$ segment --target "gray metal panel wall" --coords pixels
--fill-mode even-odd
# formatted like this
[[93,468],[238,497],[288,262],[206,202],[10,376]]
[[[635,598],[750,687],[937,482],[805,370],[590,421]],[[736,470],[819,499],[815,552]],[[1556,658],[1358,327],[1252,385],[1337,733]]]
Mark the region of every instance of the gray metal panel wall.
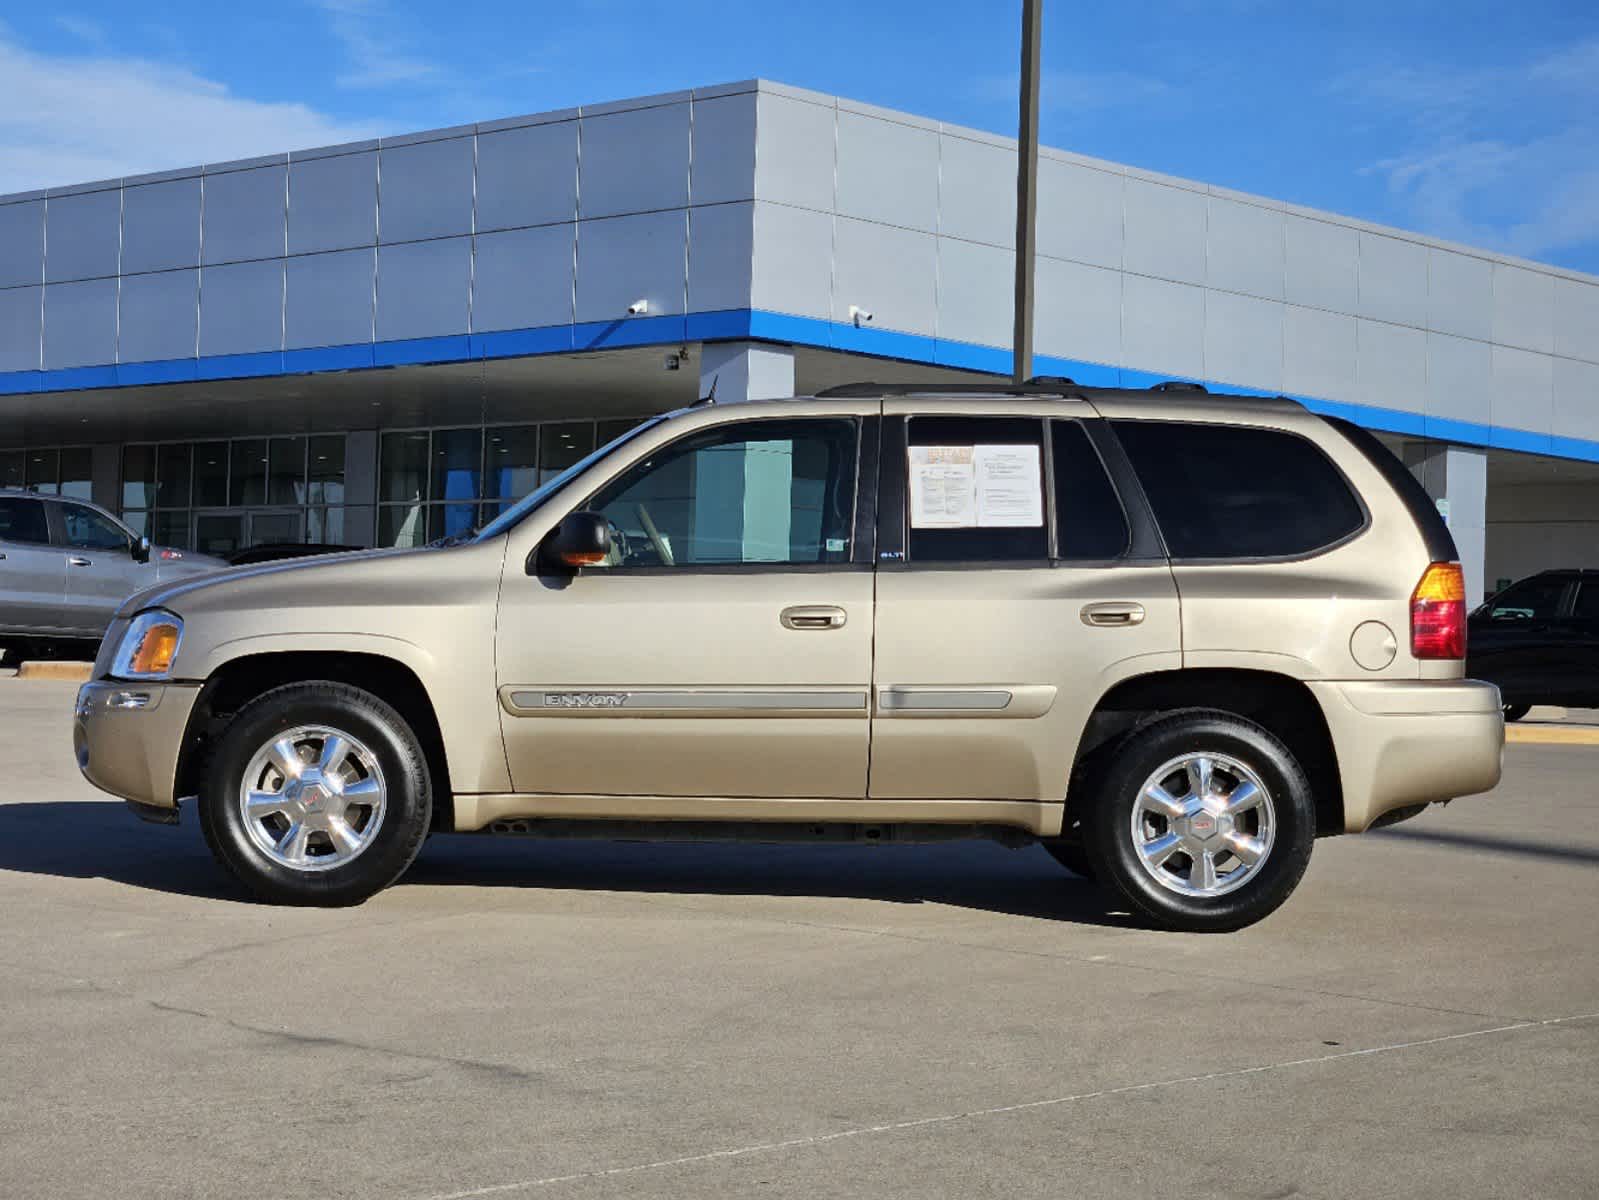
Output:
[[[1005,138],[765,82],[708,89],[147,177],[0,198],[0,371],[92,366],[156,355],[233,354],[626,318],[626,305],[646,299],[651,315],[745,307],[848,323],[852,304],[873,313],[870,328],[1004,349],[1007,339],[1015,149]],[[1599,438],[1599,279],[1049,149],[1041,161],[1037,348],[1049,355],[1575,437]]]

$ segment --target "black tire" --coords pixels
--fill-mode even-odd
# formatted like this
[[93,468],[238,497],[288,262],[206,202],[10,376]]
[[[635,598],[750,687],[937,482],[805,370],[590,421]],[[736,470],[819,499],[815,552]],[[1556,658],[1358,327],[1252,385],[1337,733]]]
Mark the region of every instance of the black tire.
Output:
[[1504,704],[1503,709],[1504,721],[1509,722],[1514,722],[1522,719],[1530,712],[1531,704]]
[[[1127,733],[1091,780],[1085,817],[1085,843],[1094,864],[1095,878],[1123,898],[1131,908],[1167,928],[1188,932],[1225,932],[1256,923],[1279,907],[1295,889],[1308,866],[1317,827],[1312,791],[1302,768],[1287,747],[1267,730],[1237,715],[1215,710],[1186,710],[1158,718]],[[1223,895],[1187,896],[1160,883],[1140,859],[1133,833],[1134,806],[1146,781],[1164,765],[1185,755],[1205,753],[1228,757],[1256,775],[1269,795],[1275,822],[1275,840],[1252,874]]]
[[[207,766],[198,805],[199,820],[206,841],[217,861],[260,898],[278,904],[328,906],[356,905],[396,881],[413,862],[427,834],[431,815],[431,783],[424,753],[410,727],[393,708],[374,695],[354,687],[324,680],[286,685],[265,693],[239,710],[216,741]],[[240,784],[255,754],[281,733],[301,726],[323,726],[358,739],[377,761],[385,788],[384,814],[368,845],[345,864],[322,870],[299,870],[271,858],[251,840],[239,802]]]
[[1094,866],[1092,857],[1085,846],[1079,841],[1063,840],[1056,839],[1042,842],[1044,848],[1060,865],[1073,874],[1087,880],[1094,880]]

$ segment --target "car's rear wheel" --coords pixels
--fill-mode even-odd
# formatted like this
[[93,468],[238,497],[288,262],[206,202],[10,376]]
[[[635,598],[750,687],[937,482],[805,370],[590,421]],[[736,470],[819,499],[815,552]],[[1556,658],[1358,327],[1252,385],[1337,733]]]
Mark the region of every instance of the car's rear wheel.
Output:
[[259,897],[278,903],[336,906],[360,903],[398,878],[415,858],[430,826],[431,792],[425,756],[412,730],[394,709],[368,692],[339,683],[310,682],[278,687],[248,704],[231,720],[215,744],[199,803],[200,823],[215,857]]
[[1528,704],[1504,704],[1503,709],[1503,717],[1508,722],[1519,721],[1528,715],[1532,706]]
[[1288,748],[1267,730],[1232,713],[1195,710],[1171,714],[1139,727],[1124,738],[1091,784],[1084,839],[1099,881],[1120,894],[1133,908],[1168,928],[1196,932],[1228,931],[1256,922],[1278,908],[1293,891],[1307,868],[1315,835],[1315,806],[1308,779]]

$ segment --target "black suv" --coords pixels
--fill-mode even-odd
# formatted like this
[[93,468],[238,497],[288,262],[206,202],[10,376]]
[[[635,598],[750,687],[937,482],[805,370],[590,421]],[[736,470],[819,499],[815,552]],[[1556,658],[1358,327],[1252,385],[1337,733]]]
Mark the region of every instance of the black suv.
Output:
[[1467,677],[1493,682],[1500,688],[1508,721],[1522,718],[1534,703],[1599,708],[1599,570],[1559,569],[1527,577],[1502,590],[1471,614],[1469,621]]

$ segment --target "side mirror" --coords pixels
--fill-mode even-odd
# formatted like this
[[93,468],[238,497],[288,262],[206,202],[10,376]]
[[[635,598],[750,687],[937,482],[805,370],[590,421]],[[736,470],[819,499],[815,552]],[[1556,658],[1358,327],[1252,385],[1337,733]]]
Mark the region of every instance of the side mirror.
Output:
[[147,536],[141,536],[130,546],[130,554],[134,562],[141,563],[147,563],[151,556],[151,542]]
[[605,561],[611,549],[611,540],[608,523],[602,515],[588,511],[570,513],[546,536],[535,556],[539,570],[571,573],[582,567],[598,565]]

